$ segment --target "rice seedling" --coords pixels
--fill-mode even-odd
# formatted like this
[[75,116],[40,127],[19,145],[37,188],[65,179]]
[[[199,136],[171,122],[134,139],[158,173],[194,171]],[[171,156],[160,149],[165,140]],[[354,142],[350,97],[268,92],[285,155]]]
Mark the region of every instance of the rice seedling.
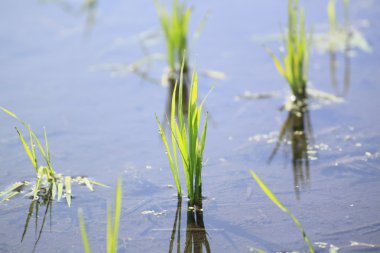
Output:
[[[120,179],[118,179],[116,189],[114,210],[112,215],[112,209],[111,204],[108,204],[107,209],[107,253],[117,253],[117,247],[118,237],[120,218],[121,209],[122,195],[122,184]],[[85,253],[90,253],[91,251],[86,228],[83,216],[83,213],[81,209],[79,209],[78,214],[80,225],[81,234]]]
[[304,9],[298,10],[298,0],[288,0],[288,27],[286,34],[284,35],[286,54],[282,60],[275,55],[271,50],[267,50],[274,62],[275,66],[280,74],[286,79],[290,87],[295,100],[302,101],[306,98],[306,87],[308,79],[309,52],[310,40],[306,34],[304,20]]
[[310,240],[305,231],[303,227],[299,221],[290,211],[276,196],[264,183],[259,177],[253,170],[250,170],[250,173],[253,178],[260,187],[262,190],[273,203],[285,213],[289,215],[292,219],[295,224],[302,234],[303,240],[307,243],[310,253],[314,253],[314,250]]
[[[185,53],[187,49],[187,41],[188,27],[189,21],[191,14],[191,9],[186,6],[186,1],[174,0],[172,2],[172,6],[171,15],[168,9],[157,0],[155,0],[155,3],[161,25],[166,41],[167,55],[167,59],[170,70],[173,73],[180,69],[182,60],[184,59]],[[185,63],[184,71],[187,72],[187,64]]]
[[[90,191],[93,191],[93,185],[105,186],[105,185],[91,180],[86,177],[76,177],[66,176],[56,173],[52,165],[48,139],[46,130],[44,130],[44,140],[45,148],[31,128],[30,126],[23,121],[14,113],[0,106],[1,110],[12,117],[16,119],[27,129],[29,137],[29,143],[27,141],[19,128],[15,127],[25,151],[35,170],[36,176],[36,180],[30,191],[26,196],[31,197],[35,200],[42,196],[45,196],[47,192],[53,201],[56,197],[59,202],[63,196],[65,197],[68,205],[70,208],[72,195],[71,186],[73,182],[86,185]],[[10,199],[19,194],[30,182],[28,181],[15,183],[4,191],[0,192],[0,197],[4,197],[0,201],[0,203]],[[38,159],[39,156],[37,152],[38,150],[42,156],[45,164],[42,164]]]
[[169,146],[167,137],[157,115],[156,119],[159,127],[159,131],[163,141],[170,166],[177,190],[179,199],[182,195],[180,177],[180,172],[178,158],[178,150],[180,155],[186,183],[187,194],[190,200],[191,205],[200,203],[202,196],[202,160],[206,137],[208,114],[206,113],[201,134],[200,129],[201,117],[203,105],[207,96],[204,99],[199,105],[197,105],[198,87],[198,76],[196,71],[193,72],[190,88],[190,95],[187,107],[187,125],[186,127],[182,99],[184,62],[182,65],[179,86],[178,111],[176,107],[176,95],[177,85],[175,86],[172,98],[170,120],[169,118],[170,126],[171,150]]

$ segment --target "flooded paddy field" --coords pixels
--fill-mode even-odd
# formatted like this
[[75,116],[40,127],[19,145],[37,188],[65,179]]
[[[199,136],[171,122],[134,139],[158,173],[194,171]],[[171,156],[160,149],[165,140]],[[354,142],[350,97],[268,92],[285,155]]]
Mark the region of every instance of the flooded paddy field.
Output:
[[[308,252],[308,247],[291,218],[272,203],[252,178],[249,171],[254,170],[277,197],[298,218],[317,252],[376,252],[380,251],[380,91],[379,71],[380,65],[380,3],[375,0],[352,0],[349,4],[349,18],[345,19],[343,1],[336,1],[337,22],[350,30],[349,40],[341,40],[337,34],[334,51],[326,47],[329,28],[327,1],[299,1],[305,12],[306,29],[313,32],[307,85],[310,92],[305,111],[294,113],[283,108],[291,95],[289,85],[278,72],[265,48],[271,48],[278,56],[285,50],[281,37],[287,22],[287,1],[198,1],[186,3],[193,8],[189,24],[188,59],[190,69],[196,69],[199,74],[198,92],[201,101],[214,86],[203,108],[209,115],[206,144],[203,156],[202,187],[203,193],[202,212],[189,210],[186,196],[179,202],[155,116],[164,119],[171,90],[161,82],[167,70],[166,49],[154,1],[97,1],[83,9],[82,2],[5,0],[1,3],[0,30],[0,106],[10,110],[30,125],[42,141],[46,127],[53,168],[64,175],[87,177],[111,187],[94,186],[93,193],[82,185],[72,184],[71,207],[64,199],[45,202],[41,198],[35,201],[21,194],[0,204],[0,252],[84,252],[77,210],[82,208],[92,252],[106,252],[107,203],[114,201],[116,179],[120,178],[123,183],[122,205],[119,225],[118,252],[271,252]],[[14,127],[23,128],[17,120],[0,110],[0,192],[19,181],[35,181],[36,174]]]

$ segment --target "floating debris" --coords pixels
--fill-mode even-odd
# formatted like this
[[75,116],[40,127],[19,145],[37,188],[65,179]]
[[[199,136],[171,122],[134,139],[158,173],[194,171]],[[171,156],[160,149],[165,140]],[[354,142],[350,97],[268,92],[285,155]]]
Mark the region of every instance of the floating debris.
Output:
[[214,70],[205,70],[201,72],[201,74],[207,77],[214,79],[221,80],[225,80],[227,79],[227,75],[223,72]]
[[252,136],[248,137],[248,140],[251,141],[259,142],[264,141],[268,143],[268,144],[276,142],[278,137],[278,132],[273,131],[266,134],[259,134]]
[[275,92],[261,93],[253,93],[249,91],[245,91],[243,95],[236,96],[235,99],[237,101],[242,100],[240,99],[253,100],[269,99],[274,98],[279,96],[279,92]]
[[152,215],[158,217],[166,213],[166,210],[160,211],[162,212],[157,212],[153,210],[145,210],[147,211],[142,211],[141,214],[144,215]]

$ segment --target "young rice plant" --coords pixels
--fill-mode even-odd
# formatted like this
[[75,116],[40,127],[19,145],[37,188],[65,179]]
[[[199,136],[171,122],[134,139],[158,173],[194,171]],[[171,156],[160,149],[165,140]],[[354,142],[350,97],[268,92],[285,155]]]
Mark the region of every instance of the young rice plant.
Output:
[[[191,9],[186,6],[185,1],[175,0],[172,1],[172,10],[170,15],[169,11],[158,0],[154,0],[159,17],[162,29],[165,37],[167,50],[167,58],[171,73],[179,70],[181,63],[187,48],[187,41],[188,25],[191,14]],[[187,71],[187,67],[185,63],[185,72]]]
[[201,117],[203,105],[207,97],[197,106],[198,80],[198,76],[196,71],[193,72],[190,88],[190,94],[188,104],[187,124],[185,124],[184,112],[182,103],[183,81],[183,74],[184,62],[182,65],[179,86],[178,109],[176,106],[176,92],[178,85],[176,85],[173,92],[170,120],[170,131],[171,145],[172,149],[170,149],[166,135],[157,115],[156,119],[159,127],[159,131],[163,141],[175,183],[178,193],[178,197],[182,197],[182,192],[180,180],[180,172],[178,158],[178,152],[180,155],[186,182],[187,194],[190,200],[190,206],[201,202],[202,194],[202,176],[202,160],[206,137],[208,115],[206,114],[203,124],[202,133],[199,130],[201,122]]
[[[117,182],[114,211],[114,213],[112,216],[112,210],[111,204],[108,204],[107,209],[107,253],[117,253],[117,246],[119,227],[121,210],[122,194],[122,184],[119,178]],[[91,249],[89,243],[82,210],[78,209],[78,214],[80,225],[81,234],[85,253],[91,253]]]
[[307,36],[305,31],[304,12],[302,8],[299,15],[298,10],[298,0],[288,0],[288,28],[286,34],[284,35],[286,54],[282,61],[270,50],[268,51],[272,58],[278,71],[287,81],[296,100],[301,101],[306,98],[306,86],[308,79],[309,49],[310,40]]
[[[81,184],[85,184],[93,192],[93,185],[106,186],[85,177],[76,177],[64,176],[55,172],[52,165],[48,141],[46,130],[44,130],[45,148],[32,130],[30,126],[23,121],[14,113],[2,107],[0,107],[2,111],[16,119],[27,129],[29,137],[29,144],[19,128],[15,127],[25,151],[35,170],[36,174],[36,180],[34,185],[33,185],[30,193],[26,194],[26,196],[32,196],[34,200],[38,199],[41,195],[50,195],[50,199],[53,200],[57,197],[58,202],[64,195],[69,207],[71,204],[71,196],[72,198],[71,184],[74,182]],[[29,181],[25,181],[21,182],[17,182],[5,190],[0,193],[0,203],[6,200],[8,200],[17,195],[22,191],[22,189],[30,183]],[[42,164],[38,159],[37,151],[39,151],[43,158],[45,164]]]

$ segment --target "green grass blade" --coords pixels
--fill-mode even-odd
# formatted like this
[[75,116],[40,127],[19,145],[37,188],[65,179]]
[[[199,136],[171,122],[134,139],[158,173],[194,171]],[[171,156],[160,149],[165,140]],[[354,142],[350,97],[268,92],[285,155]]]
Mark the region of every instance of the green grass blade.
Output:
[[83,178],[83,181],[87,187],[90,191],[94,191],[93,188],[93,187],[89,179],[87,178]]
[[285,205],[281,203],[281,202],[271,191],[258,176],[254,171],[250,170],[250,173],[253,178],[258,184],[263,191],[272,202],[279,208],[284,212],[288,214],[291,217],[298,228],[301,231],[303,238],[307,244],[311,253],[314,253],[314,250],[310,240],[305,231],[303,227],[297,218],[289,211]]
[[18,120],[21,120],[16,116],[17,115],[12,112],[2,107],[0,107],[0,109],[4,111],[4,112]]
[[116,190],[115,203],[114,217],[113,230],[112,242],[113,246],[113,250],[112,252],[116,253],[117,251],[117,247],[118,235],[120,219],[121,210],[122,198],[122,183],[120,177],[117,181],[117,186]]
[[63,183],[60,179],[60,181],[58,181],[57,186],[58,190],[57,197],[57,201],[60,201],[62,197],[63,191]]
[[112,252],[112,240],[113,236],[112,231],[113,231],[112,218],[111,204],[109,202],[107,205],[107,252]]
[[175,165],[173,160],[171,152],[165,133],[157,116],[156,114],[156,120],[159,127],[159,132],[161,136],[166,152],[169,162],[170,168],[172,172],[173,178],[174,179],[177,190],[179,196],[182,196],[180,183],[180,179],[177,176]]
[[4,195],[8,194],[13,191],[20,187],[21,186],[22,186],[26,183],[21,182],[17,182],[15,183],[6,189],[4,191],[0,192],[0,197]]
[[51,187],[52,187],[51,196],[52,200],[54,200],[57,193],[57,186],[55,182],[52,182]]
[[33,155],[33,154],[25,140],[22,134],[18,128],[17,127],[15,128],[23,145],[24,149],[26,153],[36,170],[37,172],[38,167],[36,162],[36,158]]
[[91,250],[90,245],[88,239],[86,228],[83,215],[82,209],[78,209],[78,214],[80,225],[80,229],[82,237],[83,244],[84,250],[85,253],[91,253]]
[[71,205],[71,198],[72,194],[71,189],[71,178],[70,176],[66,176],[65,179],[65,192],[67,203],[70,208]]
[[12,191],[14,192],[11,192],[2,199],[0,200],[0,204],[5,201],[9,200],[15,196],[19,194],[20,193],[16,191]]
[[103,187],[110,187],[106,185],[96,181],[90,180],[88,181],[93,185],[97,185]]

